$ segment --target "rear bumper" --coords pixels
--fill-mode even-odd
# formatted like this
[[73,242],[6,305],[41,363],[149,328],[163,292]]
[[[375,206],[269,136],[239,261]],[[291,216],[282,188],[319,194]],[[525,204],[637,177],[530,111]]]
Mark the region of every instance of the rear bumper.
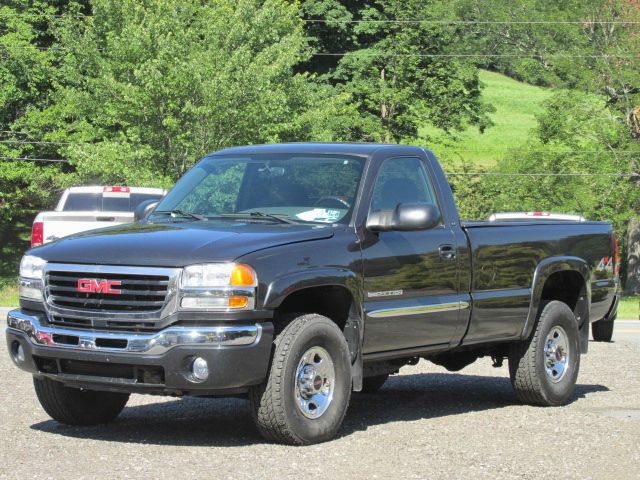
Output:
[[[61,328],[46,324],[43,314],[14,310],[7,315],[6,337],[9,354],[16,365],[27,372],[51,378],[76,387],[144,393],[208,395],[239,393],[251,386],[262,382],[267,373],[273,336],[273,325],[269,322],[206,327],[171,327],[152,333],[105,332],[94,330]],[[209,377],[203,382],[195,381],[189,370],[194,357],[203,357],[209,365]],[[18,346],[22,347],[22,354],[18,356]]]

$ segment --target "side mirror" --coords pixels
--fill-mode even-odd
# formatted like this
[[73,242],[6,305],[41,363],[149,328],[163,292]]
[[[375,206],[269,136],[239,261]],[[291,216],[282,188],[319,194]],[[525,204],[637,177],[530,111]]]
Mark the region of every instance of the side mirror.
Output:
[[438,225],[441,220],[441,214],[438,208],[434,204],[420,203],[399,203],[394,210],[385,210],[371,213],[367,221],[367,229],[374,231],[413,231],[430,229]]
[[134,213],[134,222],[137,222],[146,219],[149,215],[155,208],[159,202],[158,200],[147,200],[142,202],[135,208]]

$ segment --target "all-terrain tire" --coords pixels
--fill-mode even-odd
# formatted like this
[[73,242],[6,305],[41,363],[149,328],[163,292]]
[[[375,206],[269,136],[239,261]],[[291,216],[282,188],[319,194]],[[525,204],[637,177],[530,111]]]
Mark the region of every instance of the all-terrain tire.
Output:
[[[509,357],[509,366],[510,378],[518,398],[523,402],[533,405],[552,406],[562,405],[568,402],[574,391],[580,364],[580,355],[579,334],[577,322],[572,311],[565,303],[558,301],[550,301],[541,304],[535,327],[529,338],[525,341],[515,343],[510,346]],[[545,346],[549,340],[548,336],[556,334],[559,330],[553,327],[559,327],[566,337],[566,361],[564,373],[554,380],[552,374],[558,372],[551,369],[547,373],[548,358],[545,352]]]
[[[272,362],[266,382],[251,389],[250,396],[253,419],[259,431],[266,439],[280,443],[295,445],[305,445],[323,442],[333,438],[341,425],[349,403],[351,391],[351,371],[349,349],[343,334],[334,322],[323,316],[316,314],[297,314],[281,320],[288,325],[275,337]],[[318,346],[328,353],[333,364],[335,375],[333,394],[326,410],[318,418],[308,418],[303,412],[296,397],[297,373],[299,365],[305,353]]]
[[599,342],[611,342],[614,328],[614,320],[602,320],[592,323],[592,333],[594,341]]
[[385,383],[389,376],[389,374],[378,375],[364,378],[361,391],[364,393],[374,393],[380,390]]
[[40,378],[34,377],[33,381],[37,397],[42,407],[50,417],[59,422],[70,425],[80,425],[84,426],[100,424],[110,422],[120,414],[129,399],[129,393],[124,393],[84,390],[68,387],[61,383],[47,378]]

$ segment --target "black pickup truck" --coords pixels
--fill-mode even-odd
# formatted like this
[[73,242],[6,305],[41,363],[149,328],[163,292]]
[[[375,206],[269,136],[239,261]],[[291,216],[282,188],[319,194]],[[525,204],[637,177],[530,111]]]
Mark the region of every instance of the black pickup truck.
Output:
[[431,151],[411,146],[364,144],[283,144],[232,148],[209,155],[196,164],[157,205],[140,206],[137,223],[78,234],[28,251],[20,267],[20,308],[9,313],[6,334],[10,355],[18,367],[33,374],[36,394],[48,415],[63,423],[87,425],[112,421],[123,409],[131,393],[208,396],[248,395],[258,430],[268,439],[289,444],[308,444],[332,439],[345,416],[352,391],[374,391],[403,366],[424,358],[454,372],[486,355],[499,367],[507,358],[512,384],[520,401],[540,406],[562,405],[572,397],[582,353],[587,352],[590,323],[600,321],[605,333],[616,316],[618,284],[617,245],[610,224],[601,222],[533,221],[461,222],[445,175]]

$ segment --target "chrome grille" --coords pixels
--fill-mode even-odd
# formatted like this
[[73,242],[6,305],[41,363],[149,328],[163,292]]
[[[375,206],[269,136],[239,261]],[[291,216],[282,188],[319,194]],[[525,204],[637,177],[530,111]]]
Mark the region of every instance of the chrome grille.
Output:
[[[169,276],[116,274],[110,273],[83,273],[59,271],[47,271],[45,278],[45,287],[50,304],[60,307],[87,310],[96,310],[150,312],[160,310],[164,304],[168,292]],[[79,281],[88,279],[100,282],[107,281],[119,282],[117,289],[120,293],[91,292],[87,293],[78,291]]]
[[[45,266],[44,279],[44,289],[48,318],[51,323],[77,328],[141,331],[163,328],[169,323],[177,308],[177,287],[180,276],[181,268],[87,265],[50,263]],[[89,281],[101,288],[93,288],[87,291],[79,287],[79,280]],[[101,287],[112,284],[117,293]]]

